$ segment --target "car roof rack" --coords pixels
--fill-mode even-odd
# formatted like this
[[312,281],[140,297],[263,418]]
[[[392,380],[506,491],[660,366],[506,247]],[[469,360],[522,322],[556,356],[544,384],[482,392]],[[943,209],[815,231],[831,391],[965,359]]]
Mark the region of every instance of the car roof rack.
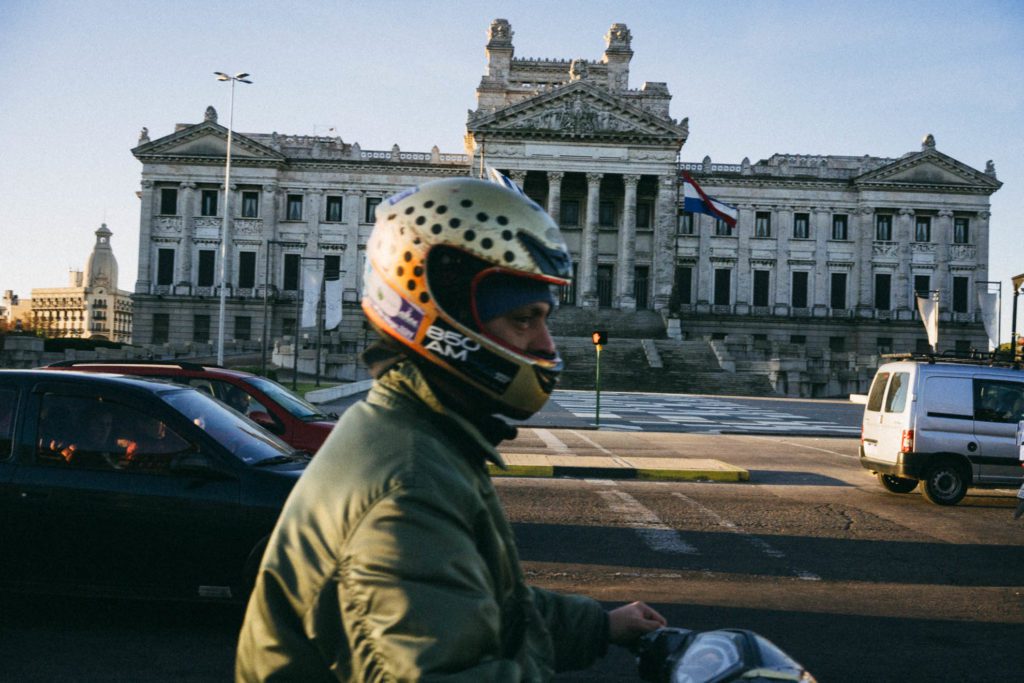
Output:
[[48,364],[47,367],[56,368],[63,368],[87,365],[142,365],[176,367],[184,370],[199,371],[210,368],[223,368],[215,364],[206,364],[183,361],[153,360],[139,360],[135,359],[117,360],[91,359],[93,360],[70,360],[60,361]]
[[967,352],[947,351],[939,354],[919,352],[910,352],[881,354],[881,358],[887,361],[897,361],[906,360],[924,362],[931,364],[940,363],[951,363],[1017,369],[1022,369],[1022,361],[1012,359],[1007,352],[992,351],[986,352],[972,350]]

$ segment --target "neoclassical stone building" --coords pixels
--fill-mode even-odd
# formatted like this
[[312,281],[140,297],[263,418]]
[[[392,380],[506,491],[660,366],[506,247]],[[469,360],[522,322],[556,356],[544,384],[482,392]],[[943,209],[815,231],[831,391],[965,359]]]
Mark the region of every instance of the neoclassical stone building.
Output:
[[[516,58],[510,24],[501,18],[491,23],[486,46],[486,71],[477,88],[477,107],[467,118],[464,154],[364,150],[337,137],[235,133],[226,265],[228,276],[227,339],[272,340],[294,333],[304,265],[318,261],[343,279],[344,320],[337,338],[351,352],[360,346],[366,335],[359,309],[364,248],[377,204],[393,192],[434,178],[481,173],[489,166],[505,172],[560,221],[575,258],[576,278],[561,300],[570,309],[599,321],[606,310],[621,324],[635,311],[660,312],[670,333],[693,339],[747,339],[750,345],[792,344],[812,350],[869,354],[920,347],[925,333],[914,312],[914,291],[938,291],[943,311],[940,348],[988,348],[975,296],[987,279],[989,198],[1000,186],[991,163],[981,172],[940,152],[929,135],[919,149],[896,158],[778,155],[753,163],[681,162],[702,155],[687,151],[688,120],[671,118],[669,86],[657,81],[630,88],[631,34],[624,24],[613,24],[605,37],[606,48],[600,60]],[[135,342],[212,341],[217,326],[226,130],[211,107],[201,123],[179,125],[172,134],[151,140],[145,128],[134,153],[142,167],[139,270],[135,291]],[[682,213],[681,172],[688,171],[709,194],[740,209],[735,229],[706,215]]]

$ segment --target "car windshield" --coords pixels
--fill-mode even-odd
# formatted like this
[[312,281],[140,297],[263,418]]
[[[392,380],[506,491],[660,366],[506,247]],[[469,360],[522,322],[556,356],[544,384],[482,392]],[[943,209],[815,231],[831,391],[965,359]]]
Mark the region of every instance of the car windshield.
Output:
[[198,390],[182,390],[161,392],[161,397],[200,428],[209,434],[236,457],[248,465],[269,459],[292,455],[294,449],[256,424]]
[[268,396],[295,417],[301,420],[306,421],[332,420],[334,419],[303,399],[298,397],[281,385],[271,380],[261,377],[255,376],[246,378],[248,382]]

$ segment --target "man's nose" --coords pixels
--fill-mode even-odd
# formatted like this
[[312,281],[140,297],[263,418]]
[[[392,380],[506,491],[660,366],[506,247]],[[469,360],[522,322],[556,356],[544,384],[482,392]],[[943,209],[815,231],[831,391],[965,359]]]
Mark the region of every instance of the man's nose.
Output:
[[529,351],[535,355],[555,357],[556,353],[556,346],[546,323],[542,323],[536,330],[530,341]]

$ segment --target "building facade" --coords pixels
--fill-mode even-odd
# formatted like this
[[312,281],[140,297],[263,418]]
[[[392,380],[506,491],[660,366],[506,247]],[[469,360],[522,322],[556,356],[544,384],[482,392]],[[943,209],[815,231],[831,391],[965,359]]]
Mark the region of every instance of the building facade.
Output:
[[[517,58],[510,23],[499,18],[489,26],[485,74],[477,87],[477,108],[467,118],[464,154],[364,150],[337,137],[234,133],[231,188],[223,188],[227,132],[209,107],[202,123],[178,125],[173,133],[151,141],[145,128],[134,153],[142,164],[139,270],[135,291],[135,343],[212,342],[217,325],[222,266],[227,289],[226,339],[240,341],[270,341],[296,333],[304,267],[320,264],[343,280],[343,324],[334,339],[354,351],[368,338],[359,307],[365,246],[377,205],[390,194],[434,178],[483,174],[489,166],[507,174],[560,222],[574,256],[575,284],[562,294],[563,304],[581,311],[659,312],[670,329],[691,338],[747,336],[756,343],[782,343],[860,353],[919,348],[925,332],[914,311],[915,292],[938,292],[942,313],[940,348],[988,348],[976,296],[987,284],[989,196],[1000,187],[991,161],[983,172],[940,153],[930,135],[920,149],[896,158],[781,155],[753,163],[680,162],[690,125],[671,117],[669,86],[657,81],[630,88],[631,31],[615,23],[605,36],[606,51],[598,60]],[[711,195],[740,209],[734,229],[707,216],[682,213],[680,174],[686,170]],[[228,204],[227,248],[221,253],[225,199]]]
[[103,224],[95,232],[96,240],[84,271],[70,271],[68,287],[48,288],[34,288],[31,292],[31,314],[34,328],[50,338],[89,338],[131,344],[132,338],[133,304],[130,292],[118,289],[118,267],[110,242],[112,232]]

